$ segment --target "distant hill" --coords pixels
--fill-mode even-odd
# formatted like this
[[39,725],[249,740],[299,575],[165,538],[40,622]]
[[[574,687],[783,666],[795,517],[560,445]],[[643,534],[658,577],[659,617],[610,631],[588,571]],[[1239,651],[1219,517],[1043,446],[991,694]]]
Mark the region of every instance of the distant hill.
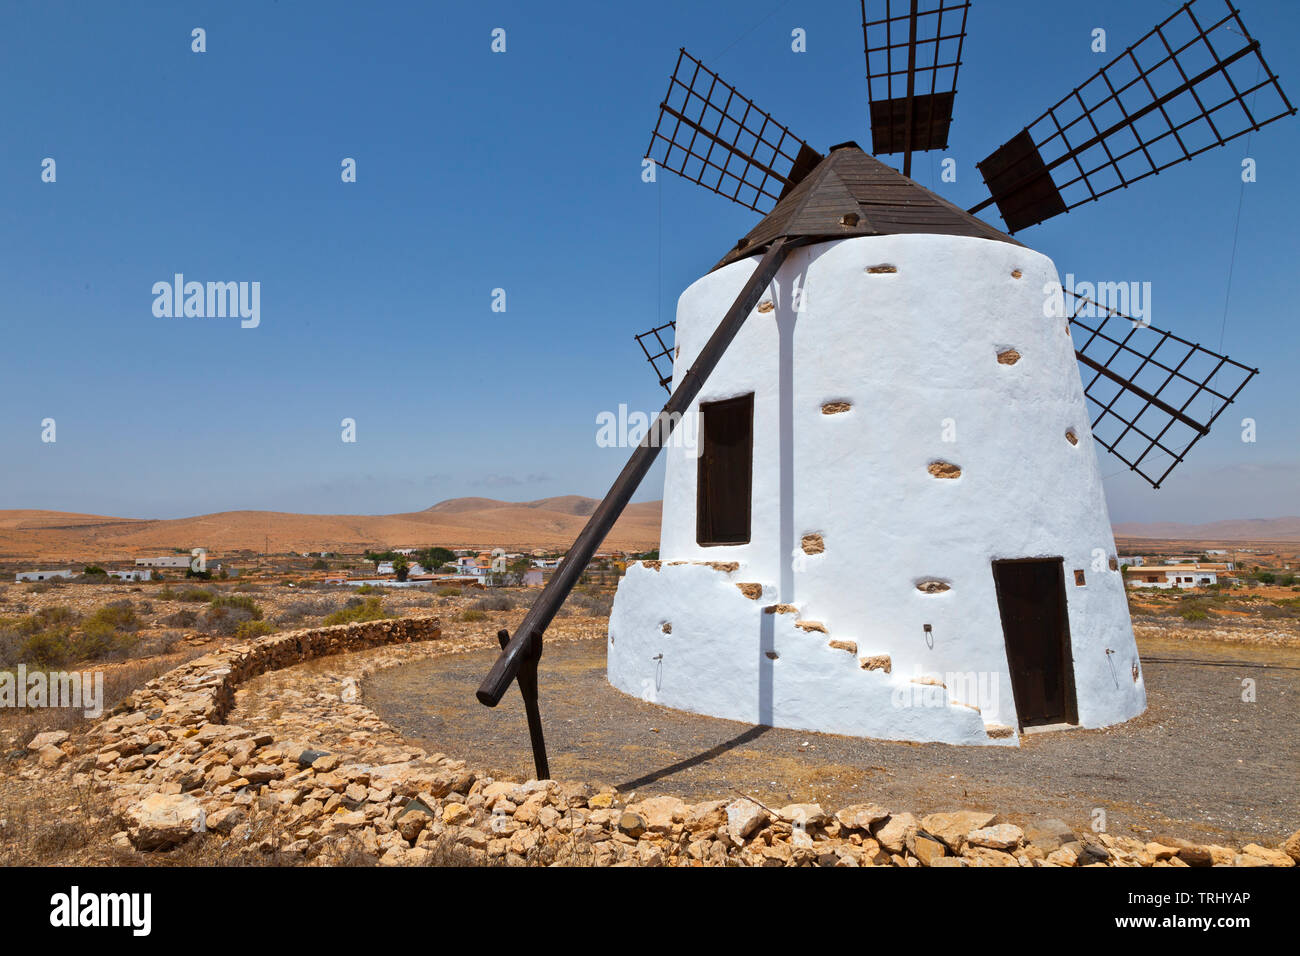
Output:
[[[599,501],[575,495],[518,503],[485,498],[460,498],[443,501],[421,512],[386,515],[320,515],[257,511],[233,511],[176,519],[132,519],[39,510],[0,511],[0,558],[58,560],[125,559],[149,553],[203,546],[215,555],[235,551],[360,551],[368,548],[413,546],[563,548],[570,545]],[[604,542],[612,549],[641,550],[658,546],[661,502],[631,503]]]
[[1191,524],[1171,522],[1143,523],[1124,523],[1113,526],[1116,537],[1208,541],[1277,541],[1300,540],[1300,515],[1267,519],[1233,519],[1200,524]]

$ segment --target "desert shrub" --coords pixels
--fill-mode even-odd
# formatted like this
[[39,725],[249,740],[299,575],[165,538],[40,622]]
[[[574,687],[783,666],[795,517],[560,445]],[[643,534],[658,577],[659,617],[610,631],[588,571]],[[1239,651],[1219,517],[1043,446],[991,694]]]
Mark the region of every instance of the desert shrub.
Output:
[[456,587],[443,587],[436,592],[438,597],[459,597],[462,593],[461,589]]
[[44,630],[69,626],[75,623],[78,618],[77,612],[65,606],[57,605],[41,609],[18,622],[18,628],[28,634],[32,634]]
[[45,668],[61,666],[71,658],[71,649],[69,645],[70,628],[65,627],[38,632],[27,637],[20,651],[20,659],[29,664]]
[[78,660],[87,660],[103,658],[117,651],[124,650],[134,642],[133,638],[118,631],[105,619],[89,619],[71,638],[69,650],[71,655]]
[[571,613],[583,612],[589,616],[598,617],[606,617],[610,614],[612,607],[612,595],[601,593],[590,593],[573,592],[565,604]]
[[296,600],[288,603],[277,618],[278,622],[282,624],[293,624],[308,618],[316,618],[326,616],[338,609],[337,602],[328,596]]
[[239,595],[217,595],[211,601],[211,608],[226,608],[234,610],[246,611],[252,620],[261,620],[263,615],[260,606],[250,597]]
[[168,584],[165,584],[159,591],[157,596],[159,600],[168,601],[178,600],[177,592]]
[[207,633],[225,636],[234,636],[241,624],[247,621],[253,620],[252,614],[243,608],[213,605],[205,611],[199,623],[200,629]]
[[386,593],[383,587],[369,584],[363,584],[356,588],[356,593],[364,595],[369,594],[378,594],[382,595]]
[[479,622],[487,619],[487,615],[484,611],[475,609],[466,609],[460,616],[460,620],[466,622]]
[[113,602],[98,609],[88,616],[83,625],[83,630],[88,627],[105,627],[114,631],[134,631],[139,629],[141,623],[131,602],[127,600]]
[[189,609],[182,609],[162,619],[162,623],[166,626],[180,628],[190,628],[195,626],[198,620],[198,613]]
[[239,639],[249,639],[269,634],[275,632],[275,627],[268,622],[260,620],[248,620],[239,624],[235,631],[235,637]]
[[55,582],[51,581],[44,581],[42,582],[35,582],[28,585],[26,590],[31,593],[45,593],[57,586]]
[[211,590],[207,590],[199,588],[188,588],[178,594],[178,599],[182,601],[204,603],[210,602],[214,599],[214,594]]
[[327,626],[385,619],[390,616],[383,610],[380,597],[368,597],[363,599],[357,598],[349,599],[343,608],[325,617],[322,623]]
[[1289,601],[1279,601],[1272,604],[1264,605],[1260,610],[1261,617],[1267,620],[1292,619],[1300,616],[1300,610]]
[[471,606],[472,609],[484,611],[506,611],[515,607],[516,603],[512,595],[506,593],[498,592],[482,597]]

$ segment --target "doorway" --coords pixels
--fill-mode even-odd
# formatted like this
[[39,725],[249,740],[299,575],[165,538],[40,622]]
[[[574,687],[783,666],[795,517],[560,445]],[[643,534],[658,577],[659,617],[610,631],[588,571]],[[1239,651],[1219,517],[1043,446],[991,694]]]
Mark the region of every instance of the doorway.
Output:
[[1078,722],[1065,592],[1063,558],[1044,559],[999,560],[992,563],[1014,699],[1020,727]]

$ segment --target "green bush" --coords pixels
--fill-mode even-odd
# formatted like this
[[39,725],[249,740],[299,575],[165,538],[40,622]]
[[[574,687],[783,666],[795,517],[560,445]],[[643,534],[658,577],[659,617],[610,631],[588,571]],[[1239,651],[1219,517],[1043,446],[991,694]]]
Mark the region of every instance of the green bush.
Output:
[[390,617],[382,608],[381,599],[376,597],[368,597],[363,600],[359,599],[350,599],[345,607],[325,617],[322,623],[327,626],[385,619]]
[[258,620],[248,620],[239,624],[235,631],[235,637],[242,640],[249,639],[273,633],[276,629],[269,622]]
[[69,645],[70,628],[58,628],[37,633],[28,637],[21,650],[22,661],[43,668],[57,667],[66,663],[72,657]]
[[69,627],[79,618],[76,612],[65,606],[50,606],[42,609],[17,622],[18,629],[27,634],[34,634],[41,631],[58,628]]
[[102,626],[114,631],[134,631],[139,629],[140,622],[133,606],[128,600],[114,602],[97,609],[88,617],[83,625],[83,629]]
[[465,622],[479,622],[485,620],[488,616],[484,611],[473,609],[463,611],[459,619]]
[[130,638],[120,634],[106,619],[88,619],[74,636],[70,650],[77,659],[95,659],[104,657],[123,646],[132,642]]
[[188,588],[179,594],[179,600],[191,602],[208,602],[212,601],[215,594],[211,591],[199,588]]
[[459,597],[462,593],[461,589],[456,587],[443,587],[436,592],[438,597]]

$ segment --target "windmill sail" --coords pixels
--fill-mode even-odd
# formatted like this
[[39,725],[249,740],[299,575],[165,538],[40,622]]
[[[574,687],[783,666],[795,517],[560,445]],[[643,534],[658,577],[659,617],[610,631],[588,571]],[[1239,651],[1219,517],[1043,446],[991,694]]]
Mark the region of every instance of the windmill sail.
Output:
[[[904,153],[903,174],[910,176],[911,152],[947,148],[948,138],[970,3],[966,0],[860,0],[870,108],[873,154]],[[868,19],[868,5],[874,18]]]
[[682,48],[645,155],[663,167],[748,208],[766,214],[786,192],[793,188],[823,157]]
[[673,372],[674,348],[665,342],[664,335],[670,330],[675,331],[675,323],[671,321],[635,336],[653,370],[661,386],[671,393],[671,384]]
[[1180,337],[1101,306],[1094,301],[1067,291],[1073,298],[1073,314],[1070,319],[1086,397],[1093,413],[1092,430],[1095,440],[1158,489],[1258,371]]
[[977,165],[992,196],[970,210],[973,214],[995,203],[1012,233],[1097,199],[1296,112],[1230,0],[1191,0]]

